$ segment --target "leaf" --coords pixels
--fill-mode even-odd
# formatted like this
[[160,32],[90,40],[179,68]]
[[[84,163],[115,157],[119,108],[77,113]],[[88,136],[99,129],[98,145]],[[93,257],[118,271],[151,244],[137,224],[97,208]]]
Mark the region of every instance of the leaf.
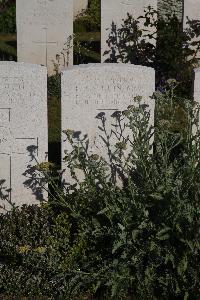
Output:
[[187,300],[189,298],[189,294],[190,293],[186,292],[185,291],[184,300]]
[[123,244],[123,242],[122,241],[118,241],[118,242],[114,244],[114,246],[112,250],[112,254],[114,254]]
[[119,228],[123,231],[125,230],[125,228],[122,224],[118,223]]
[[133,230],[132,233],[132,237],[133,241],[137,241],[136,240],[140,231],[138,230]]
[[160,230],[157,234],[157,238],[160,240],[165,240],[169,239],[170,236],[168,232],[171,230],[169,227],[165,227],[164,229]]
[[173,254],[167,254],[165,258],[165,264],[168,264],[166,263],[171,262],[173,266],[174,269],[175,267],[175,260]]
[[106,213],[108,210],[109,212],[109,207],[105,207],[105,208],[98,212],[97,215],[102,215]]
[[156,200],[162,200],[163,198],[163,196],[162,195],[157,193],[154,193],[149,196],[153,198]]
[[188,265],[188,261],[186,256],[184,256],[182,260],[180,262],[178,266],[178,273],[180,276],[184,274],[187,269]]
[[165,240],[169,239],[170,235],[169,237],[169,234],[166,234],[157,238],[160,240]]

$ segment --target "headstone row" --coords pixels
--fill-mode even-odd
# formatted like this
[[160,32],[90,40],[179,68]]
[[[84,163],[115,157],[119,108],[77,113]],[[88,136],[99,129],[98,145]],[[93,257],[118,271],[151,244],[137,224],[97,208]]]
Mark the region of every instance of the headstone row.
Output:
[[[32,0],[30,4],[27,0],[16,0],[17,33],[18,51],[17,55],[19,62],[35,63],[47,66],[48,72],[49,75],[54,74],[56,70],[60,70],[69,65],[73,65],[73,40],[69,38],[73,36],[73,22],[74,16],[79,15],[83,9],[86,9],[88,4],[88,0]],[[128,12],[135,17],[137,17],[144,13],[144,8],[150,5],[155,9],[157,9],[157,0],[123,0],[101,0],[101,45],[102,63],[106,58],[103,54],[107,49],[107,45],[106,41],[108,37],[112,22],[120,26],[123,18],[126,18]]]
[[50,74],[54,73],[57,68],[63,68],[68,64],[72,64],[73,62],[72,48],[70,48],[67,56],[62,54],[67,42],[67,38],[73,34],[73,0],[33,0],[29,1],[25,0],[17,0],[16,3],[17,31],[17,56],[19,62],[32,63],[47,66],[49,75]]
[[[6,180],[3,186],[8,189],[9,196],[9,200],[18,204],[16,205],[37,203],[37,200],[45,198],[45,194],[39,178],[30,172],[31,168],[47,159],[48,140],[47,135],[47,72],[46,67],[28,64],[11,62],[0,62],[0,180]],[[134,105],[133,97],[141,95],[144,102],[149,103],[151,110],[151,122],[153,125],[154,103],[150,98],[154,91],[155,85],[155,77],[154,70],[148,67],[119,64],[88,64],[69,68],[62,72],[62,130],[70,128],[88,135],[90,142],[90,153],[98,153],[103,156],[105,155],[104,146],[98,136],[98,122],[95,117],[100,113],[104,113],[108,119],[113,112],[117,110],[125,110],[129,104]],[[65,148],[64,137],[63,135],[62,140],[63,157]],[[0,205],[7,203],[0,200]]]
[[[26,0],[16,0],[17,31],[18,53],[18,61],[23,62],[40,64],[48,67],[48,74],[52,75],[56,71],[73,64],[73,20],[75,15],[79,15],[83,9],[87,8],[88,0],[32,0],[31,2]],[[109,35],[111,31],[112,23],[120,27],[129,12],[135,19],[144,14],[144,10],[149,6],[156,10],[158,0],[101,0],[101,61],[104,62],[108,56],[103,54],[109,49],[107,42]],[[187,17],[200,20],[200,0],[184,0],[184,29],[186,26]],[[150,33],[155,32],[156,28],[148,27]],[[143,20],[140,21],[141,28],[143,28]]]
[[[47,160],[48,142],[47,109],[47,69],[41,66],[21,63],[9,62],[0,62],[0,180],[5,180],[3,186],[7,188],[9,196],[9,200],[19,205],[36,203],[46,197],[45,190],[41,184],[40,178],[31,173],[31,168],[38,164]],[[106,153],[104,144],[99,136],[99,120],[97,116],[103,113],[108,121],[107,124],[113,123],[110,116],[116,111],[123,111],[130,105],[135,105],[133,100],[135,96],[142,96],[142,101],[149,105],[151,115],[150,124],[154,125],[154,101],[149,97],[153,94],[155,87],[155,73],[153,69],[148,67],[122,64],[90,64],[72,67],[67,69],[62,72],[62,130],[71,129],[83,134],[87,134],[90,142],[89,152],[98,154],[105,157]],[[194,99],[200,103],[200,69],[195,69],[194,94]],[[62,139],[62,159],[65,155],[64,151],[66,148],[65,137],[63,134]],[[0,200],[0,205],[7,203]],[[64,162],[62,167],[65,168]]]

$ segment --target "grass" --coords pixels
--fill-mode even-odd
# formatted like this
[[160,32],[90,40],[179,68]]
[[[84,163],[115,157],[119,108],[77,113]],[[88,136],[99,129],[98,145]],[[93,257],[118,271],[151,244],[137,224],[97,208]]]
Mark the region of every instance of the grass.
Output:
[[6,60],[11,58],[14,60],[18,59],[17,58],[17,45],[16,34],[0,34],[0,57],[2,60]]

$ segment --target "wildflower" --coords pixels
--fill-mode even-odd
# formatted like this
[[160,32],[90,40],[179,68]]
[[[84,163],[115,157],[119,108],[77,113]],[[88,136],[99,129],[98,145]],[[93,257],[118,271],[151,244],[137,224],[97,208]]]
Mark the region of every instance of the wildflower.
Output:
[[67,129],[65,130],[62,131],[62,132],[67,135],[73,135],[74,131],[75,130]]
[[99,160],[99,155],[95,154],[92,154],[91,157],[91,159],[96,161]]
[[40,254],[44,254],[46,252],[46,248],[41,246],[36,248],[35,247],[34,251]]
[[140,96],[135,96],[134,98],[134,102],[136,102],[140,103],[142,99],[142,97]]
[[130,111],[128,110],[126,110],[122,112],[123,115],[127,117],[130,115]]
[[49,171],[52,166],[53,168],[53,163],[47,162],[43,162],[39,164],[36,166],[36,169],[39,171]]
[[18,252],[21,254],[28,253],[26,252],[30,251],[31,247],[29,245],[25,245],[23,246],[19,246],[18,248]]
[[127,148],[127,146],[125,142],[119,142],[114,146],[117,148],[121,150],[126,150]]

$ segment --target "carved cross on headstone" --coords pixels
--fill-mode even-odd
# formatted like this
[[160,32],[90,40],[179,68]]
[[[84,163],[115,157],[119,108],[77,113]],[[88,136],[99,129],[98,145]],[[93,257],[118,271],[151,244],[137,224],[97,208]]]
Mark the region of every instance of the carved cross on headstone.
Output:
[[45,60],[45,66],[48,66],[48,50],[49,46],[53,44],[57,46],[58,44],[58,42],[56,41],[49,41],[48,36],[48,28],[43,28],[44,31],[45,29],[45,41],[33,41],[33,43],[41,45],[45,45],[46,46],[45,51],[46,51],[45,54],[46,59]]
[[[7,160],[6,158],[6,163],[9,164],[9,172],[8,177],[10,178],[2,178],[0,179],[5,179],[9,182],[6,182],[9,192],[9,200],[12,201],[12,179],[13,174],[12,173],[13,165],[15,157],[21,155],[25,157],[28,157],[28,152],[27,147],[34,145],[36,150],[36,154],[38,157],[38,138],[32,137],[14,136],[10,128],[11,114],[12,113],[10,108],[0,108],[0,115],[1,119],[0,124],[0,158],[1,156],[5,156],[9,159]],[[24,162],[29,160],[28,159],[22,158],[23,163]],[[0,159],[1,164],[3,161],[3,159]],[[22,176],[22,174],[18,174],[18,176]],[[24,168],[26,168],[25,164],[24,163]],[[3,168],[3,164],[1,167]],[[2,172],[5,170],[1,170]]]

